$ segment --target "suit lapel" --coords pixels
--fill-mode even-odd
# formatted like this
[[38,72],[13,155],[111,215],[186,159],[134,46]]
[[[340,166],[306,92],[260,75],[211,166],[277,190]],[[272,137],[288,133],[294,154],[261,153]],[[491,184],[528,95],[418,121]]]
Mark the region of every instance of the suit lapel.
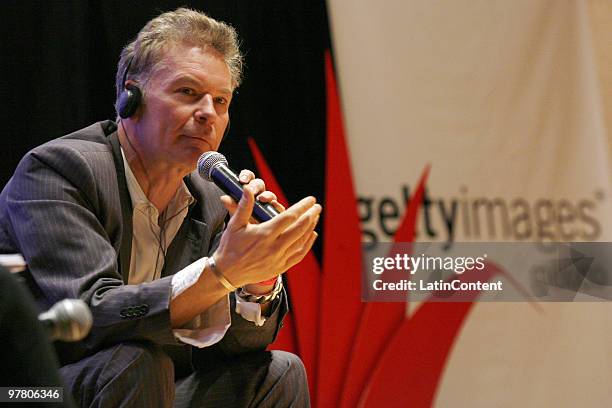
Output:
[[167,276],[173,274],[202,257],[207,255],[207,250],[210,238],[209,229],[206,223],[191,217],[191,211],[190,211],[169,247],[166,256],[166,261],[161,276]]
[[[201,204],[196,197],[196,201],[190,205],[188,212],[176,235],[172,241],[166,254],[166,259],[162,273],[162,277],[175,273],[181,269],[207,254],[211,236],[210,228],[206,222],[202,220],[203,216]],[[193,188],[187,175],[184,180],[189,190],[193,193]]]
[[125,174],[124,164],[117,132],[115,131],[108,137],[112,148],[113,157],[116,170],[121,208],[122,216],[122,233],[121,244],[119,254],[119,270],[122,276],[124,283],[128,284],[130,264],[133,228],[132,221],[132,202],[130,197]]

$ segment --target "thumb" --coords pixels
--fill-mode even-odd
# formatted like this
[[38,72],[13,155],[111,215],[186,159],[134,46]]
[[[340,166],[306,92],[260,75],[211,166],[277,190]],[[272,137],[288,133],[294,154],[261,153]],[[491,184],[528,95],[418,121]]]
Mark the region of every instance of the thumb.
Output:
[[228,228],[230,228],[233,230],[243,228],[248,224],[251,216],[254,204],[254,193],[249,186],[245,186],[243,190],[242,198],[239,202],[235,212],[232,216],[228,224]]

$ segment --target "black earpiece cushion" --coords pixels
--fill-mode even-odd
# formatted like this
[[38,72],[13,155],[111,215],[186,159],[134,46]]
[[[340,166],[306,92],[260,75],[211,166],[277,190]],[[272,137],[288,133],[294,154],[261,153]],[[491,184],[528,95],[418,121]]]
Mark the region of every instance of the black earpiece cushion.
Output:
[[136,111],[141,103],[142,95],[141,91],[137,85],[131,84],[127,84],[124,89],[119,98],[118,107],[118,112],[120,117],[124,119],[132,116]]

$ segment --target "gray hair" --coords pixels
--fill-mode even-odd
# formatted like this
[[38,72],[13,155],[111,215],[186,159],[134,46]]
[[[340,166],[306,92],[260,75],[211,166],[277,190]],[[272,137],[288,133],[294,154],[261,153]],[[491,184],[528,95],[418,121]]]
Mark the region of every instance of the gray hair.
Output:
[[127,78],[134,79],[141,83],[141,87],[145,85],[157,64],[161,62],[168,47],[175,44],[188,44],[203,47],[201,48],[211,47],[221,55],[229,69],[231,76],[233,89],[238,87],[242,79],[243,57],[239,49],[239,43],[237,34],[234,28],[227,24],[216,20],[199,11],[186,8],[179,8],[174,11],[164,13],[149,21],[140,31],[135,39],[123,48],[118,65],[116,76],[116,100],[115,107],[117,111],[119,96],[124,89],[124,75],[129,67]]

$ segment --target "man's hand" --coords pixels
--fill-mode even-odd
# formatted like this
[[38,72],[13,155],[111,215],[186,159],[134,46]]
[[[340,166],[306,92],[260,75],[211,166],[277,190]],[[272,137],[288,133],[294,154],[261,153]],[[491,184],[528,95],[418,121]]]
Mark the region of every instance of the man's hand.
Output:
[[[273,193],[265,191],[265,185],[262,180],[254,178],[254,173],[243,170],[240,174],[240,180],[249,183],[244,186],[243,196],[238,205],[228,196],[223,196],[222,201],[232,215],[218,248],[214,255],[218,269],[234,286],[238,287],[267,280],[277,276],[302,260],[312,246],[317,235],[314,229],[318,221],[321,207],[312,196],[303,199],[286,210],[276,201],[276,197]],[[281,213],[269,221],[259,224],[249,222],[257,193],[259,201],[272,203]]]
[[[239,175],[239,181],[243,184],[252,186],[254,189],[256,200],[262,203],[270,203],[279,213],[285,211],[285,207],[277,201],[277,197],[273,192],[265,190],[265,184],[263,180],[255,177],[255,175],[251,170],[242,169]],[[239,205],[228,195],[225,195],[220,198],[222,202],[230,214],[233,215]],[[252,217],[250,223],[257,223],[259,222]]]

